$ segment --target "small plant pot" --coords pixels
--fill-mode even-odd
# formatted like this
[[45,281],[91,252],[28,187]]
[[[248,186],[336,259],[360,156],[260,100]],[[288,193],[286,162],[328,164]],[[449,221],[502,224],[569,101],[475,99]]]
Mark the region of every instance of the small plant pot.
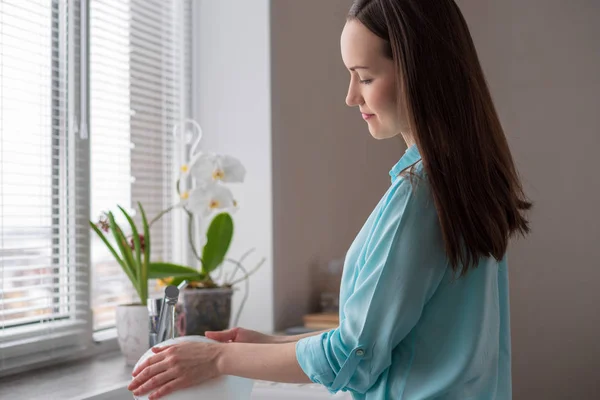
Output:
[[147,307],[140,304],[131,304],[129,305],[119,305],[116,310],[116,321],[118,338],[118,342],[121,352],[124,356],[128,366],[134,366],[139,359],[149,348],[149,316]]
[[229,327],[231,315],[231,302],[233,293],[233,289],[229,288],[189,288],[182,291],[180,295],[180,302],[178,305],[178,317],[177,328],[179,336],[198,335],[204,336],[206,331],[218,331],[228,329]]

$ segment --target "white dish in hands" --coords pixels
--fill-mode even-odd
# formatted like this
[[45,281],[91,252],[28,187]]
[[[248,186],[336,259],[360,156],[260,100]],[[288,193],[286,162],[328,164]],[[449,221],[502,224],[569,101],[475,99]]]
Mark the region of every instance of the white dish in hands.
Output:
[[[250,400],[254,382],[250,379],[233,376],[224,375],[210,380],[199,385],[184,389],[178,390],[162,398],[165,400]],[[217,343],[216,341],[207,338],[203,336],[184,336],[158,343],[155,347],[160,347],[167,346],[184,342],[194,342]],[[148,358],[154,354],[150,348],[142,356],[135,365],[134,369]],[[137,400],[147,400],[152,392],[142,396],[132,396]]]

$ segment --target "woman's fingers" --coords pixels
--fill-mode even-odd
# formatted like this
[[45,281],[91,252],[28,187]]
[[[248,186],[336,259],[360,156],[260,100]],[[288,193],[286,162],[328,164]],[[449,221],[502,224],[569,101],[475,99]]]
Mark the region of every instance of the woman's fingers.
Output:
[[149,366],[157,363],[161,361],[165,358],[166,353],[164,352],[152,356],[147,359],[141,364],[132,372],[132,376],[135,377],[142,371]]
[[238,328],[234,328],[232,329],[221,331],[209,331],[205,332],[205,336],[210,339],[216,340],[220,342],[226,342],[235,340],[236,337],[238,332]]
[[138,368],[134,371],[137,375],[128,387],[129,390],[133,390],[136,396],[152,392],[151,398],[156,399],[174,391],[209,380],[219,375],[216,363],[218,358],[217,353],[219,344],[199,343],[181,343],[162,350],[148,359]]
[[[138,394],[136,389],[145,391],[144,393],[148,391],[148,385],[155,387],[161,383],[166,378],[165,371],[169,371],[169,363],[165,361],[149,366],[142,371],[127,387],[128,390],[136,390],[135,394]],[[160,375],[163,377],[159,379]]]
[[159,353],[168,349],[172,347],[173,346],[156,346],[151,348],[154,353]]
[[162,388],[163,386],[167,385],[172,381],[178,377],[176,371],[173,369],[166,369],[161,372],[153,376],[137,389],[133,391],[134,395],[138,396],[143,395],[152,391],[156,389]]
[[149,396],[149,400],[156,400],[165,396],[177,390],[180,390],[189,387],[189,385],[184,378],[180,377],[175,379],[174,379],[169,382],[161,387]]

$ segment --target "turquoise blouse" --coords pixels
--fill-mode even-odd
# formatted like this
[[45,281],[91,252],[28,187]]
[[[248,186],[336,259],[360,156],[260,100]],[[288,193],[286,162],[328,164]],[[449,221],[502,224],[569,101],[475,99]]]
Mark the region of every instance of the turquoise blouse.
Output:
[[[508,274],[506,262],[488,258],[481,259],[477,267],[462,278],[456,278],[446,257],[438,218],[417,147],[412,145],[390,172],[393,182],[358,234],[346,255],[340,291],[340,323],[337,329],[297,341],[296,355],[301,368],[312,381],[323,385],[331,392],[350,391],[355,399],[452,400],[511,400],[511,365]],[[415,163],[416,187],[399,173]]]

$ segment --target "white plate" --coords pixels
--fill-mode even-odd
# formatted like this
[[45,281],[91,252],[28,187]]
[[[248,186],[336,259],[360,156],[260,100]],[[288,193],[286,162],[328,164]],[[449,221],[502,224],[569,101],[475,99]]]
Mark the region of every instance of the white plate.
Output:
[[[249,400],[252,392],[254,381],[249,379],[233,376],[224,375],[199,385],[185,389],[179,390],[162,398],[165,400]],[[157,347],[167,346],[183,342],[194,342],[217,343],[217,342],[202,336],[184,336],[164,341],[157,345]],[[137,362],[134,369],[148,358],[154,354],[150,348]],[[137,400],[147,400],[152,392],[142,396],[132,396]]]

